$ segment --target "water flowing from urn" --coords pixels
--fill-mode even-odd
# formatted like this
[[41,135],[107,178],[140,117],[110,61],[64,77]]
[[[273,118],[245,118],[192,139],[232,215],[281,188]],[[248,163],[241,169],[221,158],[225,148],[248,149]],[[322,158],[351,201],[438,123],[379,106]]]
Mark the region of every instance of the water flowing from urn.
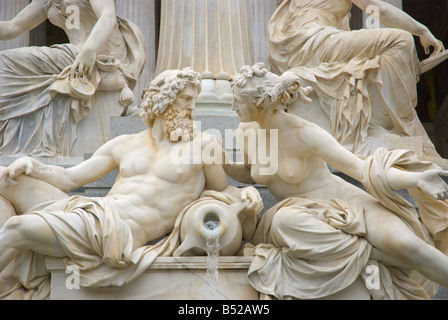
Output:
[[220,244],[219,243],[220,225],[219,220],[210,220],[203,223],[203,233],[204,234],[207,248],[207,275],[210,280],[210,291],[214,296],[219,282],[218,267],[218,261]]

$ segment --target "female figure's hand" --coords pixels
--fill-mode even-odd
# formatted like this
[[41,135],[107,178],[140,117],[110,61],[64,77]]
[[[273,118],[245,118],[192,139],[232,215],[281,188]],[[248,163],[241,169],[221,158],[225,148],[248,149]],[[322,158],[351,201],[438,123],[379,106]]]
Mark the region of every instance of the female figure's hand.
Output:
[[87,48],[83,48],[79,53],[74,62],[72,65],[70,77],[73,79],[75,73],[77,72],[81,74],[87,75],[87,78],[91,78],[96,61],[96,52]]
[[448,186],[442,178],[444,176],[448,176],[448,171],[435,169],[431,169],[420,174],[421,175],[420,180],[417,184],[418,188],[424,192],[438,200],[448,200]]
[[71,78],[76,71],[84,74],[90,79],[96,62],[96,55],[109,38],[117,24],[117,20],[115,4],[115,0],[90,0],[90,3],[95,14],[98,18],[98,20],[87,38],[73,64],[72,63]]
[[440,169],[432,169],[421,172],[416,172],[406,171],[394,168],[390,168],[387,173],[387,179],[390,187],[394,190],[409,189],[413,189],[417,188],[432,197],[438,200],[448,200],[448,186],[442,177],[448,177],[448,171]]
[[420,36],[420,41],[425,50],[425,52],[428,56],[430,53],[430,47],[434,48],[433,54],[432,52],[431,56],[441,52],[445,50],[443,43],[439,40],[435,38],[431,32],[426,28],[425,32]]

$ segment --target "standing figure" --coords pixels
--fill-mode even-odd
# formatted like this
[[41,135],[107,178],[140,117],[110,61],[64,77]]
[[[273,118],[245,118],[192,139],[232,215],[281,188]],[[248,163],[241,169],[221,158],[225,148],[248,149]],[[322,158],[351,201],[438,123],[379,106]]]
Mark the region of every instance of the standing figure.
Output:
[[[0,52],[0,155],[70,156],[77,139],[77,125],[90,114],[96,119],[84,130],[93,130],[82,134],[95,143],[93,129],[106,126],[110,116],[120,116],[134,98],[132,90],[143,69],[145,58],[142,34],[135,25],[116,16],[114,0],[34,0],[12,20],[0,22],[0,40],[9,40],[29,31],[48,19],[53,24],[63,29],[67,35],[70,43],[56,45],[49,47],[26,47]],[[103,144],[108,139],[100,136]],[[95,151],[101,144],[93,147]],[[84,156],[81,152],[75,156]]]
[[[401,10],[380,0],[285,0],[280,2],[269,23],[268,32],[270,39],[270,63],[273,72],[280,74],[292,68],[302,76],[304,85],[310,85],[314,88],[316,95],[312,106],[298,103],[291,107],[291,112],[316,123],[331,133],[344,147],[361,156],[371,155],[378,147],[398,147],[408,138],[406,146],[421,145],[417,150],[420,156],[440,158],[422,125],[415,110],[417,103],[417,84],[421,71],[420,65],[417,55],[413,35],[418,36],[427,53],[434,47],[434,54],[441,52],[444,48],[442,43],[436,39],[426,27],[413,19]],[[351,31],[349,27],[350,12],[353,3],[365,11],[371,5],[378,13],[380,22],[391,28],[381,29],[367,29]]]

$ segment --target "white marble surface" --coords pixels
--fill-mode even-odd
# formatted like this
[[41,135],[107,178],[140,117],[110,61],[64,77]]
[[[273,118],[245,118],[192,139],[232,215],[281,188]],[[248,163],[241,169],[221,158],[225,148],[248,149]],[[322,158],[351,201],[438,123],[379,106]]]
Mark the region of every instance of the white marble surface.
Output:
[[108,300],[211,300],[217,299],[244,300],[258,300],[258,293],[249,284],[247,278],[247,272],[252,258],[244,257],[219,257],[219,282],[214,295],[211,291],[211,280],[207,275],[207,257],[183,257],[175,258],[161,257],[138,279],[120,288],[84,288],[68,290],[65,284],[69,274],[65,273],[66,267],[60,259],[47,259],[47,269],[52,272],[51,300],[93,300],[97,299]]

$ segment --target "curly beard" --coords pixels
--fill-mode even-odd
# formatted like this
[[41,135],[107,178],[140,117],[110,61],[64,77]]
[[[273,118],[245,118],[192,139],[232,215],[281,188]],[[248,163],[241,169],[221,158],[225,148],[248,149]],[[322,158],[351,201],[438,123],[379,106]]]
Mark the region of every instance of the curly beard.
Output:
[[170,141],[174,142],[183,141],[189,141],[193,139],[194,124],[192,114],[192,110],[188,109],[181,109],[183,110],[176,109],[171,106],[167,108],[164,114],[165,126],[165,132]]

